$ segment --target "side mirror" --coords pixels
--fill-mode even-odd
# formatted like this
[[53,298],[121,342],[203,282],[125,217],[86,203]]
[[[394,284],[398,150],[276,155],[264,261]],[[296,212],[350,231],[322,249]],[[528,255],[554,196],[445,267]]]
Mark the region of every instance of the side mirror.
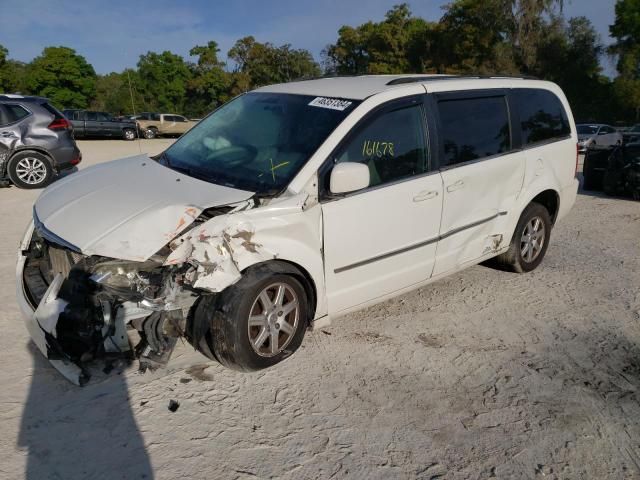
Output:
[[335,194],[342,193],[347,193],[363,189],[369,186],[370,182],[370,174],[368,166],[361,163],[349,162],[343,162],[335,165],[331,172],[330,181],[330,191]]

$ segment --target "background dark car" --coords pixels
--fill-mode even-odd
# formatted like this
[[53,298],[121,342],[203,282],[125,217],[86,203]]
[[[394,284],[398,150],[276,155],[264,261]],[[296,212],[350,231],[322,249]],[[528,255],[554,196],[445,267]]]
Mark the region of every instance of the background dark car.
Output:
[[640,143],[630,143],[625,145],[608,148],[590,148],[585,156],[583,170],[584,182],[582,187],[586,190],[603,190],[606,194],[613,195],[619,194],[630,195],[636,200],[640,200]]
[[44,187],[50,183],[57,173],[74,168],[81,160],[81,153],[75,142],[70,122],[44,98],[15,95],[0,95],[0,182],[5,185],[10,182],[21,188],[31,189]]
[[81,110],[66,109],[62,111],[68,120],[70,120],[73,126],[74,132],[76,138],[88,138],[92,137],[97,138],[102,137],[121,138],[125,140],[133,140],[137,137],[136,130],[136,125],[134,121],[128,120],[121,121],[115,118],[111,114],[104,112]]

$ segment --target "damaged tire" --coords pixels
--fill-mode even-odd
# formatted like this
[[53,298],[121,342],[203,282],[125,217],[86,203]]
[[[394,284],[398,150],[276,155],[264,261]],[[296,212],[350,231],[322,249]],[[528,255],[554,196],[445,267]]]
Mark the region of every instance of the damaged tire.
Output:
[[494,258],[498,265],[514,272],[521,273],[532,271],[541,263],[548,247],[552,224],[548,210],[543,205],[536,203],[530,203],[524,210],[518,222],[508,251]]
[[294,268],[276,263],[260,265],[248,270],[237,283],[227,288],[220,294],[203,298],[197,307],[194,318],[196,325],[209,325],[208,331],[195,345],[200,352],[217,360],[226,367],[244,371],[254,371],[272,366],[287,358],[299,348],[310,319],[309,299],[301,278]]

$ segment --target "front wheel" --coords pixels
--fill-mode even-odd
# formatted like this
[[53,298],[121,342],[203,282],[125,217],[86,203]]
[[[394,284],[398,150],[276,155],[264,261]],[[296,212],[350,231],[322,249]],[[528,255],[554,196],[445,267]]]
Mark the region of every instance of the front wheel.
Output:
[[145,129],[143,135],[145,139],[152,139],[156,138],[158,134],[156,129],[154,128],[147,128],[149,129]]
[[548,210],[543,205],[536,203],[530,203],[522,213],[517,225],[508,251],[496,257],[497,262],[511,270],[520,273],[532,271],[541,263],[548,247],[552,225]]
[[221,364],[237,370],[252,371],[263,369],[276,364],[290,356],[299,348],[309,321],[309,304],[305,289],[296,276],[281,272],[267,264],[255,268],[245,273],[241,279],[218,295],[204,298],[199,304],[195,314],[197,322],[209,322],[210,329],[204,339],[207,348],[195,345],[206,356],[209,350]]

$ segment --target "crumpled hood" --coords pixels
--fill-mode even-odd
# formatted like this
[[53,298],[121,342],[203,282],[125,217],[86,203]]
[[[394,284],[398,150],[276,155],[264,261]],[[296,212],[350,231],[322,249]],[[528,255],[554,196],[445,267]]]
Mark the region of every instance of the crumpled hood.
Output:
[[39,223],[52,234],[77,247],[82,253],[136,261],[146,260],[189,226],[204,209],[248,200],[254,193],[213,184],[190,177],[162,166],[144,154],[86,168],[53,184],[44,191],[36,201],[34,209]]

